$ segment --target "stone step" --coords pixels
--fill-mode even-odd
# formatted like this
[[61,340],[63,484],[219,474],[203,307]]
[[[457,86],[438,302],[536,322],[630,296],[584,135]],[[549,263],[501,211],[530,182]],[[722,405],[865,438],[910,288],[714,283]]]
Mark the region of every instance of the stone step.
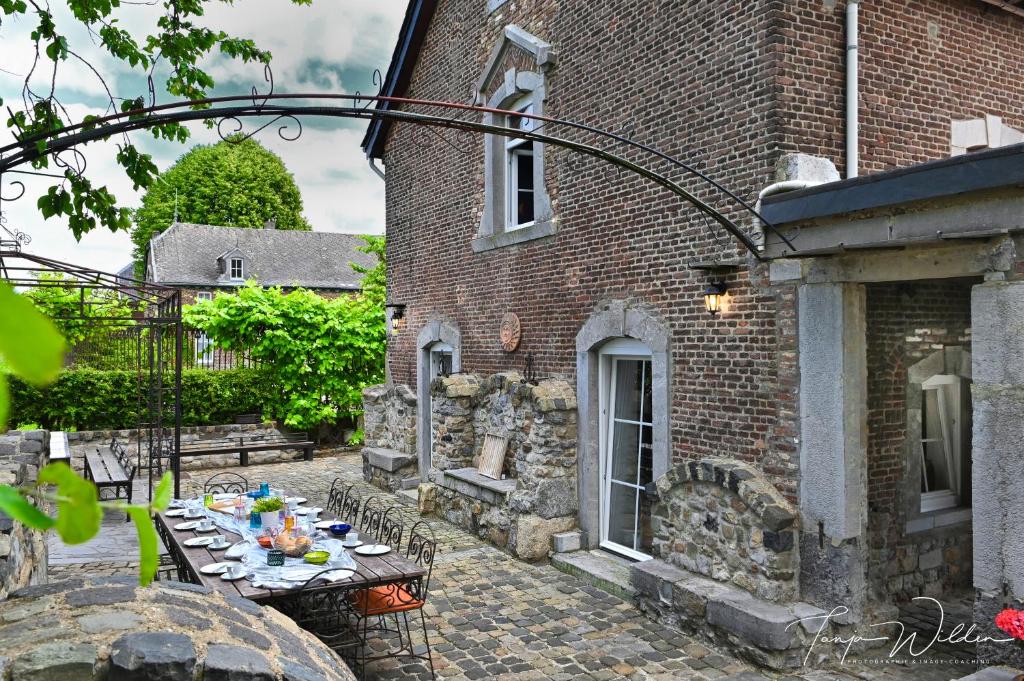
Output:
[[551,558],[551,564],[557,569],[573,576],[595,587],[628,601],[633,601],[635,590],[631,583],[630,574],[631,561],[601,550],[554,554]]
[[401,490],[416,490],[420,484],[421,480],[418,476],[414,477],[406,478],[401,481]]

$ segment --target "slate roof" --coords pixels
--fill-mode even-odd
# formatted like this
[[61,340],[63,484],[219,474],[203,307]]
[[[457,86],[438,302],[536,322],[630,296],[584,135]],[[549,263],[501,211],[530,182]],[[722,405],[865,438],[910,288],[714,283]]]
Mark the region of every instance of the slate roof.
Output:
[[375,265],[375,256],[358,251],[357,247],[366,244],[358,235],[326,232],[237,228],[185,223],[175,223],[151,241],[147,255],[146,280],[158,284],[199,287],[238,286],[224,281],[218,267],[218,256],[236,248],[245,255],[246,279],[255,278],[260,285],[298,286],[314,289],[338,289],[359,290],[362,276],[351,268],[351,262],[366,266]]

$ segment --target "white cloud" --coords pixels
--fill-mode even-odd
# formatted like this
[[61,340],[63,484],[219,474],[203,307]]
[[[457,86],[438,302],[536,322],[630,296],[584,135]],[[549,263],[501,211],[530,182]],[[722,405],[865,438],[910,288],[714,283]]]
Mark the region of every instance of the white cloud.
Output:
[[[236,36],[249,37],[274,54],[273,68],[278,91],[366,91],[374,67],[386,69],[406,5],[405,0],[321,0],[310,6],[297,6],[285,0],[250,0],[233,4],[210,2],[205,21]],[[278,139],[273,125],[256,138],[282,157],[303,193],[306,216],[316,230],[382,233],[384,225],[384,184],[368,167],[359,144],[364,128],[326,130],[305,125],[302,137],[293,143]],[[119,269],[130,260],[132,245],[127,233],[112,234],[103,227],[92,231],[77,244],[63,220],[44,221],[34,202],[54,180],[13,174],[4,178],[3,195],[10,195],[12,178],[24,182],[27,192],[21,200],[1,204],[9,225],[28,232],[34,238],[29,250],[55,258],[108,271]],[[19,104],[21,83],[33,56],[28,38],[32,21],[5,21],[0,31],[0,92],[7,104]],[[98,184],[107,184],[123,205],[136,206],[141,198],[114,160],[116,139],[86,146],[89,176]],[[60,79],[69,86],[59,91],[74,117],[81,117],[103,89],[85,68],[68,64]],[[98,67],[111,84],[133,82],[127,68],[109,56],[83,32],[70,35],[71,47]],[[207,65],[216,80],[262,85],[262,69],[257,65],[232,62],[217,56]],[[159,8],[125,5],[122,26],[137,35],[152,29]],[[160,142],[153,157],[162,170],[187,150],[188,146]],[[329,88],[298,80],[310,59],[324,65]],[[195,124],[190,144],[218,142],[217,134]],[[364,83],[345,83],[342,72],[354,79],[365,72]],[[70,26],[63,14],[67,8],[59,8],[58,25]],[[0,134],[0,145],[12,141],[6,128]],[[135,133],[137,142],[143,140],[146,133]],[[169,96],[158,94],[158,101],[169,101]],[[118,94],[139,95],[122,89]]]

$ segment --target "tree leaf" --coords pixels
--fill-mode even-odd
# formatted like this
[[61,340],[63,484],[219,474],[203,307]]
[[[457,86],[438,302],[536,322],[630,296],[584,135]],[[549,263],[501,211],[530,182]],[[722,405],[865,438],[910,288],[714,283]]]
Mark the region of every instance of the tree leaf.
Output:
[[48,530],[55,525],[54,519],[44,513],[26,499],[16,488],[6,485],[0,485],[0,510],[13,519],[18,521],[29,527],[40,530]]
[[15,292],[6,283],[0,282],[0,355],[16,375],[34,384],[45,384],[54,380],[62,367],[65,343],[53,323],[35,308],[31,301]]
[[4,369],[0,366],[0,432],[6,432],[7,427],[6,423],[10,407],[10,400],[8,383]]
[[68,544],[78,544],[86,542],[98,533],[102,517],[102,509],[98,504],[98,494],[95,485],[74,473],[70,467],[62,463],[51,463],[41,469],[38,476],[39,485],[50,484],[57,486],[57,494],[62,498],[57,503],[58,513],[56,521],[56,529],[62,540]]
[[166,509],[170,502],[173,489],[173,477],[170,471],[165,471],[162,476],[154,492],[151,504],[151,508],[157,511],[162,511]]
[[135,526],[138,536],[140,561],[139,576],[140,585],[145,586],[152,582],[155,575],[158,563],[158,538],[149,511],[145,506],[128,506],[127,511]]

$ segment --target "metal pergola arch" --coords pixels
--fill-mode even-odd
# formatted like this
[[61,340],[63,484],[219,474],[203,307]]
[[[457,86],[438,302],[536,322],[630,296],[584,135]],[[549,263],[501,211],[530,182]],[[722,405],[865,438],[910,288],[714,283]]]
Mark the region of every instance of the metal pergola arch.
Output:
[[[156,105],[113,114],[45,133],[21,137],[15,142],[0,148],[0,182],[5,172],[22,172],[17,167],[37,159],[75,151],[78,145],[161,124],[215,120],[222,139],[242,132],[242,119],[270,117],[270,121],[241,136],[247,138],[283,120],[277,131],[284,140],[295,140],[302,132],[300,117],[331,117],[369,120],[379,118],[416,125],[523,139],[563,148],[596,158],[640,176],[667,189],[711,219],[740,242],[758,260],[764,259],[757,244],[740,226],[722,212],[665,174],[607,149],[588,143],[536,131],[546,126],[584,132],[647,154],[700,181],[748,213],[795,251],[787,237],[761,216],[755,208],[720,183],[691,165],[657,149],[624,136],[579,122],[494,108],[451,102],[370,95],[309,93],[277,94],[272,92],[272,77],[268,75],[271,93],[242,96],[225,96]],[[540,123],[534,130],[524,130],[458,117],[474,113],[528,118]],[[394,109],[391,105],[413,106],[458,113],[454,116],[423,113]],[[232,121],[236,126],[226,134],[221,126]],[[9,200],[20,198],[25,186],[13,180],[11,184],[20,185],[21,193]],[[292,122],[297,126],[297,134],[287,132]],[[295,102],[327,102],[314,105]],[[68,172],[76,172],[65,162]]]
[[[153,474],[163,472],[166,461],[175,479],[175,494],[179,494],[180,462],[178,457],[182,420],[181,389],[182,325],[180,292],[176,289],[52,259],[22,251],[22,245],[31,241],[27,234],[6,228],[0,223],[0,279],[19,289],[58,288],[79,292],[77,309],[57,317],[55,321],[78,321],[85,325],[110,331],[130,333],[136,344],[131,367],[119,361],[118,368],[136,372],[136,453],[137,475],[144,466],[147,470],[150,499],[153,491]],[[128,300],[135,311],[130,316],[90,315],[87,295],[96,290],[107,291]],[[59,275],[60,279],[47,278],[46,275]]]

